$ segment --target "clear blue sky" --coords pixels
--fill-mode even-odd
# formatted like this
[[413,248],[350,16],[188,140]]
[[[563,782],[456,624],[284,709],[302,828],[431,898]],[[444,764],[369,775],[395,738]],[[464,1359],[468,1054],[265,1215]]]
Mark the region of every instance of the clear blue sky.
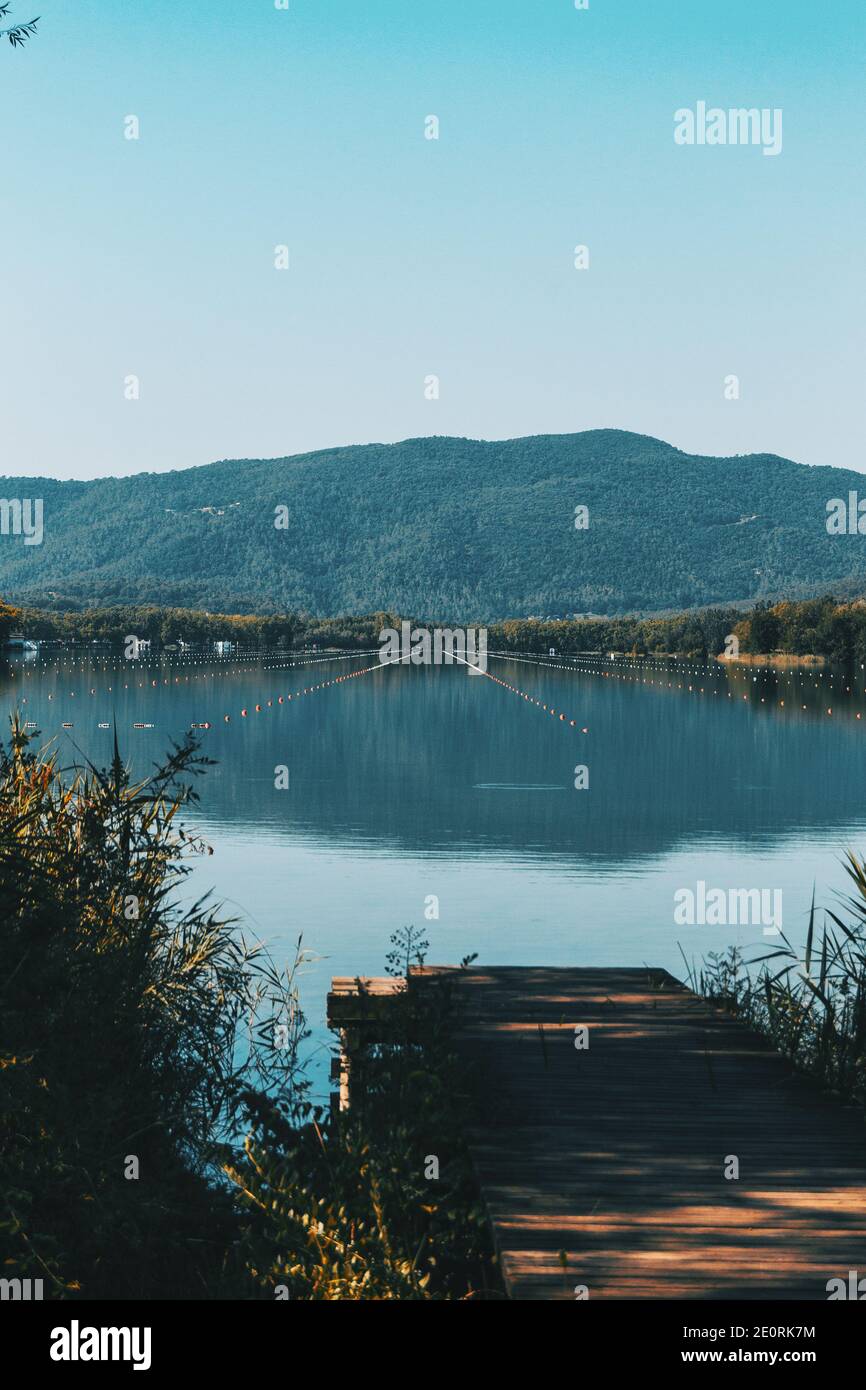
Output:
[[[690,451],[723,454],[769,450],[811,463],[864,468],[864,195],[866,8],[862,0],[592,0],[585,12],[566,0],[292,0],[286,13],[269,0],[13,0],[16,20],[42,13],[38,36],[22,50],[0,47],[0,408],[1,472],[80,477],[184,467],[220,458],[273,456],[333,445],[438,433],[492,438],[613,426],[654,434]],[[673,113],[702,99],[711,105],[783,108],[784,147],[777,159],[756,148],[680,148],[673,141]],[[741,377],[741,400],[722,399],[726,374]],[[590,246],[590,271],[572,268],[576,243]],[[273,247],[290,246],[291,269],[273,270]],[[140,376],[141,400],[124,400],[124,377]],[[440,400],[424,400],[424,376],[441,377]],[[140,118],[140,141],[122,138],[127,114]],[[439,142],[423,139],[428,114],[441,120]]]

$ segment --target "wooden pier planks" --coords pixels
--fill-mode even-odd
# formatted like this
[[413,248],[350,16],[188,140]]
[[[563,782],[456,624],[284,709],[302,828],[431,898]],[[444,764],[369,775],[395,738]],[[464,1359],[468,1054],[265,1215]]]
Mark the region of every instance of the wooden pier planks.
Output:
[[[521,1300],[574,1300],[584,1285],[590,1298],[827,1299],[827,1280],[866,1270],[866,1127],[856,1110],[832,1103],[761,1040],[657,969],[491,967],[457,972],[455,1041],[473,1076],[480,1112],[469,1140],[509,1296]],[[336,1026],[354,1027],[360,1019],[353,981],[338,980],[329,999],[329,1016]],[[375,1033],[395,987],[391,981],[368,981],[360,1018]],[[410,992],[440,970],[412,971]],[[589,1049],[574,1048],[577,1025],[588,1028]],[[731,1155],[739,1161],[739,1179],[723,1176]]]
[[[575,1299],[575,1286],[587,1286],[589,1298],[763,1298],[826,1299],[828,1279],[866,1270],[866,1127],[857,1113],[831,1102],[748,1029],[712,1008],[661,970],[505,968],[467,971],[460,985],[459,1046],[480,1080],[482,1119],[470,1140],[509,1295],[517,1299]],[[588,1026],[589,1049],[575,1050],[575,1024]],[[725,1180],[726,1158],[739,1159],[739,1180]]]

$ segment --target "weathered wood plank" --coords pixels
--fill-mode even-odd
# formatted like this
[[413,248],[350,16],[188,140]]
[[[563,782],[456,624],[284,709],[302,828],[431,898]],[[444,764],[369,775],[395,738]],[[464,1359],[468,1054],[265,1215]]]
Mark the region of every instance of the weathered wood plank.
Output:
[[[858,1111],[836,1103],[799,1075],[761,1039],[699,998],[661,969],[434,967],[411,971],[409,981],[335,979],[328,1002],[329,1020],[338,1027],[383,1026],[397,1002],[442,974],[456,978],[454,1041],[472,1071],[479,1100],[478,1123],[468,1138],[508,1292],[513,1299],[574,1300],[576,1287],[587,1286],[590,1298],[825,1299],[827,1281],[855,1268],[866,1274],[866,1128]],[[588,1049],[575,1048],[576,1027],[587,1028]],[[739,1162],[739,1178],[724,1177],[732,1156]]]
[[[687,990],[663,970],[506,968],[469,969],[460,979],[458,1045],[480,1081],[481,1117],[470,1141],[509,1296],[518,1299],[574,1299],[576,1286],[587,1286],[590,1298],[757,1298],[824,1299],[827,1280],[855,1268],[866,1272],[866,1130],[858,1113],[836,1104],[801,1077],[761,1039]],[[723,1168],[728,1155],[739,1158],[740,1178],[726,1181]],[[589,1050],[575,1050],[575,1025],[588,1028]]]

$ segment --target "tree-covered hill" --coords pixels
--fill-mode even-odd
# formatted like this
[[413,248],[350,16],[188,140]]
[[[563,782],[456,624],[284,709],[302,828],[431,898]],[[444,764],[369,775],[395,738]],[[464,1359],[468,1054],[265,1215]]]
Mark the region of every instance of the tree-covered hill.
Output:
[[[801,598],[830,590],[843,597],[866,588],[866,536],[827,535],[827,500],[866,486],[862,475],[838,468],[810,468],[769,454],[716,459],[690,456],[656,439],[615,430],[490,442],[438,437],[336,449],[281,459],[224,461],[187,470],[76,482],[10,477],[0,480],[2,497],[44,499],[44,543],[25,546],[22,535],[0,535],[0,591],[11,601],[73,604],[155,603],[233,612],[307,611],[312,614],[357,614],[383,609],[461,620],[671,609],[775,597]],[[587,529],[575,529],[575,507],[590,511]]]

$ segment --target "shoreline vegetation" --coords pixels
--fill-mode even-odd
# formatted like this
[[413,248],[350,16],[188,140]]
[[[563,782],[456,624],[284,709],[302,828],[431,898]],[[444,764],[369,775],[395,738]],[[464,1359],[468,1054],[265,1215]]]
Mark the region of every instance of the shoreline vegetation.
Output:
[[710,953],[700,967],[686,963],[686,983],[697,993],[753,1029],[802,1072],[838,1101],[855,1105],[866,1112],[866,860],[848,850],[843,859],[854,891],[839,896],[838,911],[824,909],[824,922],[819,929],[813,895],[805,946],[800,950],[782,933],[780,947],[747,959],[736,946],[723,953]]
[[[724,607],[660,616],[510,619],[487,624],[489,650],[548,653],[552,646],[558,655],[622,654],[710,660],[724,655],[731,636],[737,638],[738,660],[745,664],[777,666],[866,663],[866,598],[843,602],[828,596],[804,601],[759,604],[745,614],[741,608]],[[383,628],[399,628],[403,615],[383,611],[361,616],[317,618],[302,614],[269,615],[230,615],[152,605],[60,610],[33,609],[0,602],[0,644],[16,632],[31,640],[74,644],[121,646],[131,634],[151,642],[154,649],[174,648],[180,641],[193,647],[216,641],[233,641],[240,649],[265,648],[288,650],[315,647],[349,651],[376,647]]]
[[806,654],[796,654],[785,652],[761,653],[741,653],[735,658],[728,658],[723,654],[716,655],[713,660],[725,665],[740,665],[756,667],[771,667],[775,669],[785,669],[803,667],[821,668],[829,664],[830,659],[824,655]]
[[[206,898],[182,909],[175,896],[201,843],[181,825],[183,808],[198,798],[193,785],[210,763],[189,740],[146,780],[133,783],[116,747],[110,767],[62,769],[54,752],[39,751],[16,720],[0,761],[0,1258],[5,1279],[43,1279],[47,1297],[63,1299],[459,1299],[497,1296],[496,1274],[462,1132],[470,1092],[448,1044],[444,999],[396,1043],[372,1049],[364,1061],[364,1087],[350,1111],[341,1114],[315,1102],[303,1065],[307,1029],[297,990],[304,949],[284,968]],[[393,973],[424,957],[419,934],[406,927],[395,932],[388,964]]]

